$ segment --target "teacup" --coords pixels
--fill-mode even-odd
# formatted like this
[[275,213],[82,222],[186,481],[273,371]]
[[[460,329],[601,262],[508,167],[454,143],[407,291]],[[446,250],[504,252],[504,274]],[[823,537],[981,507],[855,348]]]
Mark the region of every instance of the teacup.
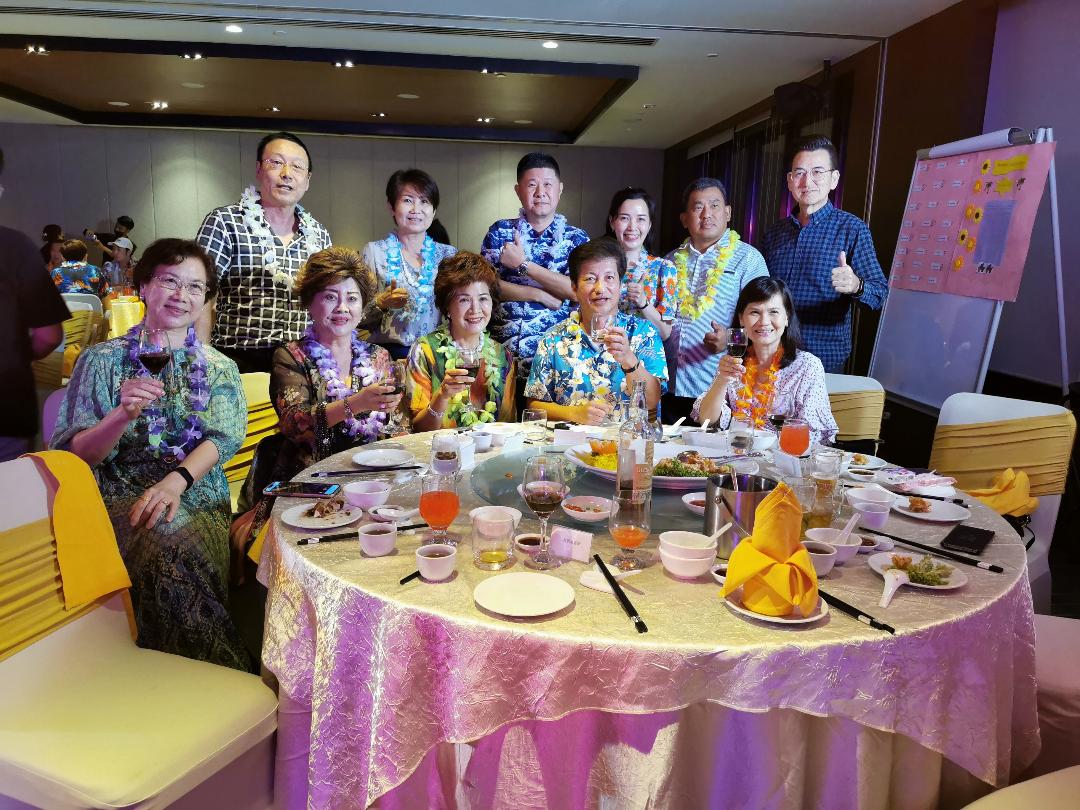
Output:
[[831,571],[835,564],[837,556],[837,550],[832,546],[824,542],[807,540],[802,543],[809,553],[814,569],[818,577],[823,577]]
[[493,434],[485,431],[475,431],[472,435],[476,452],[481,453],[487,452],[491,448],[493,440]]
[[384,522],[362,524],[358,529],[359,540],[363,553],[369,557],[383,556],[392,552],[395,548],[397,535],[397,528],[395,524]]
[[451,545],[443,544],[431,544],[417,548],[416,553],[417,568],[424,579],[430,581],[440,581],[449,578],[455,571],[457,549]]

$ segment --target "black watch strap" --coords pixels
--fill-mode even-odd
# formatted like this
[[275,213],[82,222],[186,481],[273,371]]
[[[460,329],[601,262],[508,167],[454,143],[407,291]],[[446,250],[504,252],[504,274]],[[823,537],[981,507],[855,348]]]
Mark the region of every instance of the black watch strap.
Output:
[[182,476],[186,482],[185,491],[189,490],[195,482],[195,480],[191,473],[185,468],[179,466],[171,470]]
[[640,358],[638,358],[635,364],[631,369],[622,368],[622,371],[627,375],[631,374],[637,371],[640,367],[642,362]]

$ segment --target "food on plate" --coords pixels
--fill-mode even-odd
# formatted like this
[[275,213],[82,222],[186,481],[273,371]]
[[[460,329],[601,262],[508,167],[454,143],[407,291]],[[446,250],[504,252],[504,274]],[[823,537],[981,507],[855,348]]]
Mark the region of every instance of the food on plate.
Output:
[[690,505],[697,508],[704,508],[706,505],[706,499],[696,499],[689,501]]
[[615,441],[610,440],[590,439],[589,441],[590,449],[594,455],[606,455],[617,454],[617,445]]
[[686,451],[678,454],[675,458],[663,460],[655,465],[654,474],[662,476],[677,477],[702,477],[722,473],[731,473],[731,468],[725,465],[718,465],[712,460],[695,451]]
[[931,506],[928,500],[924,498],[916,496],[909,496],[907,510],[916,513],[927,513],[931,511]]
[[346,510],[346,502],[343,495],[339,494],[330,498],[326,498],[318,500],[304,513],[306,517],[321,518],[327,518]]
[[609,510],[594,504],[589,504],[567,503],[563,505],[566,510],[585,513],[607,513]]
[[891,565],[886,567],[886,571],[891,568],[904,570],[912,583],[931,586],[947,585],[953,570],[952,566],[942,563],[937,563],[928,555],[921,558],[919,562],[913,564],[912,557],[903,555],[893,555],[891,559]]
[[577,456],[588,465],[600,469],[609,470],[613,471],[617,469],[617,452],[599,454],[592,452],[586,454],[578,452]]
[[867,455],[859,453],[854,453],[851,460],[851,464],[855,466],[862,466],[866,465],[869,461],[869,457]]

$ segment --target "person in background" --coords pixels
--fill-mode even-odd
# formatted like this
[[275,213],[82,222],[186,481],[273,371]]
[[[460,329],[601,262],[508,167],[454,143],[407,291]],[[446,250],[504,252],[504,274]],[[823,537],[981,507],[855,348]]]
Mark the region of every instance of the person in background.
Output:
[[[253,665],[227,609],[231,500],[223,466],[238,450],[247,430],[244,391],[234,362],[198,340],[193,324],[217,288],[213,263],[199,245],[191,240],[163,239],[150,244],[134,272],[134,282],[147,308],[144,322],[126,335],[86,348],[79,357],[60,409],[51,448],[70,451],[84,460],[94,471],[132,582],[131,595],[140,646],[249,671]],[[172,352],[166,368],[155,377],[141,364],[139,329],[164,330]]]
[[652,227],[656,212],[655,202],[644,189],[628,187],[615,193],[609,207],[606,235],[616,239],[626,255],[627,271],[623,279],[619,310],[644,318],[654,325],[664,341],[670,337],[675,316],[676,288],[676,271],[672,262],[649,253],[653,246]]
[[213,345],[236,361],[241,372],[270,372],[275,348],[283,342],[299,339],[305,327],[306,313],[293,305],[292,288],[295,277],[311,255],[332,245],[329,231],[299,204],[309,187],[313,169],[310,153],[299,137],[283,131],[264,136],[257,145],[256,184],[245,189],[238,203],[216,208],[206,216],[195,239],[204,246],[214,262],[221,291],[216,302],[216,317],[208,307],[198,326],[202,339],[209,339],[213,327]]
[[518,364],[519,383],[527,379],[531,362],[541,338],[551,327],[567,318],[574,295],[567,268],[570,251],[588,240],[588,235],[581,229],[573,226],[556,210],[563,191],[559,165],[553,156],[535,151],[522,157],[517,166],[515,192],[522,206],[516,219],[501,219],[492,224],[484,238],[481,253],[500,273],[499,296],[501,302],[496,311],[491,330],[493,336],[510,350]]
[[731,216],[731,208],[724,185],[715,178],[699,178],[688,185],[683,194],[683,211],[679,218],[689,235],[682,245],[666,257],[676,267],[676,337],[672,339],[677,360],[672,370],[674,395],[664,398],[663,411],[665,422],[689,415],[693,402],[710,384],[715,376],[720,355],[727,350],[727,325],[731,324],[740,290],[752,279],[769,274],[764,259],[756,249],[741,240],[738,234],[728,226]]
[[447,230],[437,217],[433,219],[431,226],[427,229],[427,234],[438,243],[448,245],[452,244]]
[[50,273],[62,264],[64,260],[62,253],[63,241],[59,240],[54,240],[45,243],[38,249],[46,268]]
[[[46,356],[60,345],[64,336],[62,324],[70,315],[61,295],[51,280],[31,239],[13,229],[0,226],[0,344],[6,348],[0,355],[0,412],[4,413],[0,433],[0,462],[11,460],[29,451],[39,423],[39,413],[31,362]],[[4,157],[0,149],[0,175],[3,171]]]
[[80,240],[67,240],[61,247],[61,254],[64,260],[60,265],[51,271],[52,280],[61,293],[85,293],[95,295],[103,299],[112,291],[100,268],[86,262],[88,251],[86,245]]
[[605,237],[576,247],[569,257],[568,269],[579,308],[545,334],[539,343],[524,394],[528,408],[544,409],[550,419],[594,425],[602,424],[616,405],[629,401],[635,382],[644,381],[647,407],[653,411],[667,386],[668,370],[659,333],[649,321],[618,311],[622,278],[626,272],[625,253],[615,240]]
[[837,188],[840,178],[836,148],[828,138],[817,135],[808,137],[796,147],[787,176],[788,189],[796,207],[790,216],[773,224],[764,234],[762,247],[770,274],[787,282],[802,325],[806,349],[819,357],[828,373],[842,373],[851,351],[851,308],[858,302],[872,309],[880,309],[886,300],[888,286],[878,260],[871,233],[865,222],[833,206],[829,199],[829,193]]
[[[418,431],[455,427],[477,421],[479,413],[487,412],[490,420],[516,422],[514,360],[507,349],[486,333],[493,309],[497,304],[498,275],[489,262],[475,253],[459,252],[441,262],[435,282],[435,304],[444,319],[436,330],[417,341],[409,353],[410,407],[414,429]],[[477,372],[475,377],[466,373],[463,352],[477,352]]]
[[106,263],[102,269],[110,285],[118,290],[132,287],[132,275],[131,258],[134,245],[127,237],[119,237],[113,245],[113,259]]
[[64,236],[62,227],[57,224],[47,224],[42,231],[42,243],[48,243],[56,241],[64,241]]
[[433,178],[422,170],[413,168],[394,172],[386,184],[387,207],[393,219],[394,229],[382,240],[368,243],[363,250],[364,263],[375,272],[377,293],[369,299],[360,327],[369,333],[371,342],[386,348],[394,359],[405,359],[411,345],[436,327],[439,316],[434,304],[434,282],[440,262],[457,250],[451,246],[439,243],[427,234],[439,203],[439,189]]
[[781,413],[787,417],[805,419],[809,425],[812,439],[819,443],[830,443],[839,429],[831,412],[822,363],[813,354],[799,349],[800,335],[799,324],[787,286],[782,280],[765,276],[752,279],[741,291],[732,325],[745,329],[749,342],[745,360],[726,354],[719,359],[716,376],[708,388],[694,403],[692,415],[695,420],[709,419],[725,429],[734,421],[759,429],[767,427],[769,413]]
[[[135,225],[134,221],[130,216],[122,215],[115,222],[113,232],[94,232],[89,229],[84,230],[84,236],[100,246],[104,259],[113,259],[113,246],[117,239],[129,236]],[[132,242],[131,252],[135,251],[135,246]]]

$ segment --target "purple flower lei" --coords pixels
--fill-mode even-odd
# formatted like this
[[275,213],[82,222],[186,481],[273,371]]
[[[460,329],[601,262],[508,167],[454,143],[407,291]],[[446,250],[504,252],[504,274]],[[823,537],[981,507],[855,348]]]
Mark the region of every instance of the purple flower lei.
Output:
[[[301,340],[301,348],[315,363],[320,375],[326,383],[327,399],[336,400],[342,399],[355,392],[341,381],[337,364],[331,352],[317,340],[314,325],[309,324]],[[361,388],[372,384],[377,380],[371,365],[370,349],[353,334],[351,342],[352,352],[352,362],[350,373],[360,380]],[[350,437],[360,435],[369,440],[377,439],[385,423],[386,415],[379,411],[372,411],[368,416],[360,419],[346,418],[344,423]]]
[[[189,364],[186,374],[189,386],[188,399],[192,412],[185,420],[183,428],[179,432],[179,444],[168,444],[164,439],[167,419],[162,408],[156,401],[145,408],[143,412],[147,419],[149,443],[157,457],[164,453],[175,456],[177,462],[183,461],[204,436],[202,421],[198,414],[207,411],[210,397],[206,357],[194,328],[189,327],[184,343],[185,351]],[[136,377],[152,377],[139,359],[139,335],[142,325],[135,325],[127,334],[128,355]]]

